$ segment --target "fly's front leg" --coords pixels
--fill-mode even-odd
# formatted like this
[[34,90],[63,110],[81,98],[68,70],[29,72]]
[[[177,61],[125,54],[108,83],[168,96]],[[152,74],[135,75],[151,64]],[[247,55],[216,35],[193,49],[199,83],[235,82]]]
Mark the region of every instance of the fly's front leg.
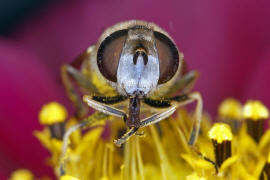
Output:
[[[120,96],[109,97],[89,96],[84,96],[84,101],[86,101],[88,105],[100,112],[96,112],[93,114],[84,119],[77,124],[71,127],[66,131],[64,135],[62,149],[62,153],[60,159],[60,175],[64,175],[65,173],[65,163],[66,165],[65,157],[68,146],[68,144],[69,138],[72,133],[78,129],[88,126],[94,125],[99,122],[105,120],[111,115],[123,118],[125,121],[127,116],[124,112],[113,107],[109,106],[103,103],[112,104],[123,101],[127,98],[126,97]],[[100,101],[104,103],[97,102]]]
[[145,127],[150,125],[153,124],[157,123],[166,118],[170,116],[175,112],[176,108],[176,106],[173,106],[169,108],[165,111],[160,113],[157,113],[141,121],[140,126],[141,127]]
[[196,141],[197,138],[199,133],[201,120],[202,118],[203,102],[200,93],[196,92],[195,92],[188,95],[190,99],[196,101],[197,105],[196,103],[195,116],[195,117],[194,121],[192,125],[192,129],[191,134],[189,140],[189,145],[193,146]]
[[216,171],[217,174],[218,172],[218,167],[216,163],[207,157],[204,156],[194,145],[198,136],[200,128],[201,119],[202,119],[203,102],[201,96],[199,92],[194,92],[187,95],[179,96],[178,96],[171,98],[170,99],[177,102],[178,106],[183,106],[181,105],[192,103],[190,102],[196,101],[195,116],[194,121],[192,125],[192,128],[190,136],[188,143],[192,150],[200,156],[200,157],[209,162],[213,165]]
[[202,116],[202,110],[203,104],[202,99],[200,93],[196,92],[195,92],[185,95],[176,96],[171,98],[159,100],[155,100],[147,98],[143,102],[155,108],[166,108],[172,106],[172,107],[162,113],[159,113],[152,116],[146,119],[141,122],[141,127],[144,127],[158,122],[172,115],[177,107],[185,105],[191,103],[195,100],[197,102],[195,112],[195,119],[193,123],[191,132],[190,137],[188,143],[192,150],[205,160],[211,163],[215,167],[216,171],[217,174],[218,172],[218,167],[216,163],[210,159],[204,156],[194,145],[198,136],[200,127],[200,124]]
[[173,101],[172,103],[177,105],[178,107],[181,106],[188,104],[194,101],[196,101],[195,116],[194,121],[192,125],[192,129],[190,137],[188,143],[189,145],[193,146],[196,141],[197,138],[199,133],[201,120],[202,116],[203,102],[201,96],[199,92],[194,92],[186,95],[178,96],[176,96],[169,99]]
[[[114,96],[119,98],[117,99],[116,99],[113,97],[107,97],[91,96],[87,95],[83,97],[83,101],[84,101],[91,107],[96,110],[104,113],[105,114],[106,114],[122,118],[126,121],[127,117],[126,113],[122,111],[107,104],[113,104],[119,102],[123,101],[127,98],[126,97],[120,96]],[[113,103],[112,102],[113,100]]]
[[157,113],[147,118],[143,119],[140,123],[140,124],[139,128],[138,128],[134,127],[130,128],[120,139],[114,141],[117,146],[120,146],[127,141],[128,141],[129,138],[135,135],[138,130],[140,128],[143,127],[156,123],[168,117],[174,113],[176,109],[176,107],[174,106],[170,108],[167,109],[169,110],[159,113]]
[[[126,113],[115,108],[105,104],[103,104],[106,99],[106,97],[85,96],[84,96],[83,99],[88,105],[96,110],[104,113],[107,114],[122,118],[125,122],[127,121],[127,117]],[[115,144],[120,147],[120,146],[128,140],[131,136],[135,135],[137,131],[140,128],[133,127],[129,129],[128,130],[120,139],[114,141]],[[118,96],[119,100],[124,100],[128,98],[126,97],[124,97]],[[110,99],[109,102],[107,97],[107,103],[108,104],[110,104],[111,100],[114,99],[113,101],[115,102],[115,98],[109,98]]]
[[133,127],[131,128],[123,135],[117,140],[114,140],[114,143],[119,147],[124,143],[127,141],[128,141],[128,139],[134,135],[135,135],[139,128]]
[[66,155],[66,154],[68,147],[69,138],[72,133],[78,129],[88,126],[94,125],[99,122],[102,121],[106,120],[109,116],[106,114],[99,112],[95,112],[95,113],[85,118],[77,124],[69,128],[65,133],[63,139],[62,152],[60,158],[60,176],[64,175],[65,173]]
[[[192,101],[196,101],[197,102],[195,112],[195,119],[193,123],[192,128],[191,134],[189,140],[189,145],[194,145],[195,142],[199,132],[201,119],[202,115],[202,109],[203,105],[201,95],[200,97],[200,93],[196,92],[192,92],[194,93],[179,95],[181,96],[177,96],[170,98],[168,98],[160,100],[155,100],[147,98],[144,101],[144,103],[156,108],[161,108],[174,107],[176,108],[194,102]],[[154,122],[156,121],[152,118],[153,123],[151,121],[151,124],[156,123]]]

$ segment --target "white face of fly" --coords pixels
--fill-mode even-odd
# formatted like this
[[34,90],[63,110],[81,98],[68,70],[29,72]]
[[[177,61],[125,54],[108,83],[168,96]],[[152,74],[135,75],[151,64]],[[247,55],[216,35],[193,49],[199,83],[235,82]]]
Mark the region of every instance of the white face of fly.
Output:
[[138,93],[143,95],[147,95],[150,91],[155,89],[158,83],[160,73],[159,68],[159,63],[157,49],[156,49],[152,31],[148,31],[144,29],[136,29],[132,30],[129,30],[127,38],[124,46],[120,56],[117,72],[117,83],[118,87],[128,95],[133,95]]

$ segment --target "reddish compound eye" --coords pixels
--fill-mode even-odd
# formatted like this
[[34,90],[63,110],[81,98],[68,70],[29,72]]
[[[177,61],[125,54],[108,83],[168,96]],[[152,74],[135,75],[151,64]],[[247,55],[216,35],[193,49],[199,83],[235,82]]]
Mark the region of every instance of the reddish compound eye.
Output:
[[178,68],[179,64],[179,54],[177,49],[174,43],[165,35],[159,32],[155,31],[154,33],[156,46],[158,54],[159,59],[160,75],[159,79],[158,84],[162,84],[165,83],[171,79],[175,74]]
[[120,30],[113,33],[104,40],[103,41],[100,46],[97,53],[97,64],[100,71],[103,76],[107,79],[111,81],[116,82],[117,80],[117,70],[120,56],[126,39],[127,34],[127,30]]

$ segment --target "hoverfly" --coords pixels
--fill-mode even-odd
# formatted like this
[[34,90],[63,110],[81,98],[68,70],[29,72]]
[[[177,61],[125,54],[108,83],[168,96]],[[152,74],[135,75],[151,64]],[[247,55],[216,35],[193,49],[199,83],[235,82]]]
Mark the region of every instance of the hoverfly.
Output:
[[[91,46],[70,65],[67,64],[62,66],[62,78],[68,95],[78,111],[77,115],[81,118],[86,115],[83,103],[72,82],[76,82],[81,87],[90,95],[85,95],[83,99],[90,107],[100,112],[95,118],[87,117],[78,124],[68,130],[65,134],[64,138],[63,153],[65,153],[69,136],[74,130],[83,126],[90,125],[95,121],[101,120],[108,117],[106,115],[116,116],[123,119],[127,128],[127,132],[120,139],[115,140],[115,144],[119,146],[125,142],[141,128],[158,122],[172,115],[178,107],[196,101],[196,105],[195,116],[189,141],[190,146],[194,144],[199,131],[202,111],[202,100],[200,94],[197,92],[190,93],[190,90],[198,76],[197,71],[192,71],[185,74],[181,73],[183,62],[183,55],[177,48],[173,40],[165,31],[155,24],[143,21],[133,20],[117,24],[105,30],[95,45]],[[141,119],[141,111],[144,106],[156,109],[156,112],[148,117]],[[114,105],[122,102],[127,102],[127,108],[118,109]],[[180,88],[181,93],[177,94]]]

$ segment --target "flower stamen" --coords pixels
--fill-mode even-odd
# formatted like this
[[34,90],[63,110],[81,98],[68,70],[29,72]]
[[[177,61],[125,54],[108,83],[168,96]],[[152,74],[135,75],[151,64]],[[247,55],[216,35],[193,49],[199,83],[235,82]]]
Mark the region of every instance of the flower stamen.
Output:
[[144,168],[141,155],[140,147],[139,138],[137,137],[135,138],[136,144],[136,152],[138,164],[138,167],[141,180],[142,180],[146,179],[144,177]]
[[209,134],[209,138],[212,140],[214,147],[216,163],[220,168],[222,164],[227,158],[231,157],[231,148],[232,134],[230,128],[227,124],[221,123],[215,123],[213,127],[210,130],[208,136]]
[[226,98],[219,106],[218,111],[219,121],[223,122],[229,125],[230,125],[231,129],[232,129],[233,133],[237,133],[239,130],[241,126],[242,122],[242,107],[241,103],[237,100],[232,98]]
[[49,104],[43,105],[41,110],[39,113],[39,120],[41,124],[46,125],[48,126],[51,134],[52,139],[53,138],[60,139],[60,140],[62,139],[65,132],[65,121],[67,117],[67,111],[64,106],[56,102],[50,102]]
[[264,132],[264,124],[265,120],[269,118],[269,112],[267,108],[259,101],[255,101],[249,100],[244,106],[243,111],[243,115],[247,123],[247,131],[250,136],[258,143]]
[[150,126],[150,130],[153,137],[153,139],[157,149],[160,161],[160,165],[163,179],[165,180],[169,179],[167,177],[168,174],[172,174],[172,170],[169,163],[165,152],[163,148],[159,138],[158,135],[158,134],[154,126]]

